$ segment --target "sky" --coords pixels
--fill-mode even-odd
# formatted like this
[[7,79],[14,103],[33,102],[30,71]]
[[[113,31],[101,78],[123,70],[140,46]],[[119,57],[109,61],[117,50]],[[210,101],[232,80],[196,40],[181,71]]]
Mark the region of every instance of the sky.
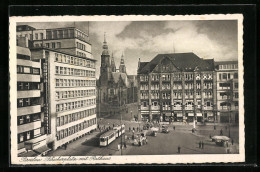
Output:
[[170,53],[177,53],[192,52],[204,59],[215,59],[215,61],[230,60],[238,60],[237,20],[194,20],[192,21],[126,21],[128,22],[120,21],[74,22],[42,22],[34,23],[30,22],[24,23],[18,23],[18,25],[27,24],[38,29],[56,28],[63,27],[74,26],[87,33],[89,33],[90,41],[92,45],[92,53],[97,62],[97,78],[99,75],[100,63],[102,50],[102,46],[104,39],[104,32],[106,32],[106,38],[110,55],[113,53],[117,68],[118,68],[122,53],[124,56],[127,73],[132,75],[137,73],[138,59],[140,58],[142,62],[152,60],[157,54]]

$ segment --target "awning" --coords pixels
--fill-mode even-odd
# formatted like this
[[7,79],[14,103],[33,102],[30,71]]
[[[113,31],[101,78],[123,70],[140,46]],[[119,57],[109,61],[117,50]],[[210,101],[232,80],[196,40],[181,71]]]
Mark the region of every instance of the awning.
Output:
[[207,116],[213,116],[213,113],[207,113]]
[[202,117],[202,113],[197,113],[197,115],[196,113],[197,117]]
[[46,153],[51,150],[51,149],[46,146],[48,145],[45,145],[41,147],[34,150],[32,151],[39,153],[37,154],[42,154]]
[[194,113],[188,113],[188,116],[194,116]]
[[171,113],[165,113],[166,116],[171,116]]
[[183,116],[182,113],[177,113],[177,117],[182,117]]

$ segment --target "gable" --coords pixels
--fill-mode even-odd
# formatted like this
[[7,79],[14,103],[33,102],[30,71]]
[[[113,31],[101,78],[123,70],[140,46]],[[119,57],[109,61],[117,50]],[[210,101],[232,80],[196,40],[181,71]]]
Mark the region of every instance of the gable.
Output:
[[152,73],[168,73],[175,72],[179,71],[173,63],[168,57],[163,57],[161,60],[152,71]]

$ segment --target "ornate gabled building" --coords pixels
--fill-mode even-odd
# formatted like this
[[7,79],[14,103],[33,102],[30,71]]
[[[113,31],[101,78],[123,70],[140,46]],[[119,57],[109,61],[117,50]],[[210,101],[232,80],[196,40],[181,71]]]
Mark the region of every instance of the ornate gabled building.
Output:
[[149,62],[139,62],[138,73],[137,80],[138,78],[138,89],[139,119],[153,121],[164,121],[168,122],[179,121],[186,121],[190,122],[195,120],[199,122],[208,121],[216,121],[216,101],[216,78],[214,70],[214,60],[206,60],[202,59],[193,53],[176,53],[172,54],[159,54]]
[[111,58],[110,56],[106,40],[106,36],[104,35],[103,49],[101,57],[100,76],[97,82],[97,96],[98,94],[97,102],[98,106],[97,110],[99,115],[113,114],[118,113],[122,106],[124,106],[129,103],[137,102],[137,85],[136,76],[132,75],[128,75],[127,76],[123,53],[120,62],[119,69],[117,69],[115,64],[113,52]]

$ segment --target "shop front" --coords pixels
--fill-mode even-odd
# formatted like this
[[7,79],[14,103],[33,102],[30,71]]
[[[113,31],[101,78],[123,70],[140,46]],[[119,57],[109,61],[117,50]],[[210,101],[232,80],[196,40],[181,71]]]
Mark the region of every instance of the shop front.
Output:
[[141,117],[142,121],[146,122],[149,121],[149,114],[141,114]]
[[152,114],[152,121],[159,122],[160,120],[161,115],[159,114]]
[[171,112],[163,112],[162,117],[162,121],[165,122],[170,122],[171,120],[171,116],[172,118]]
[[193,122],[194,118],[194,113],[192,112],[193,113],[189,112],[187,115],[187,122]]
[[177,122],[182,122],[183,120],[183,116],[182,112],[176,112],[178,113],[174,113],[174,120]]
[[207,112],[207,122],[214,122],[214,116],[213,112]]
[[202,113],[196,113],[197,118],[197,122],[202,122],[203,120],[203,118]]

